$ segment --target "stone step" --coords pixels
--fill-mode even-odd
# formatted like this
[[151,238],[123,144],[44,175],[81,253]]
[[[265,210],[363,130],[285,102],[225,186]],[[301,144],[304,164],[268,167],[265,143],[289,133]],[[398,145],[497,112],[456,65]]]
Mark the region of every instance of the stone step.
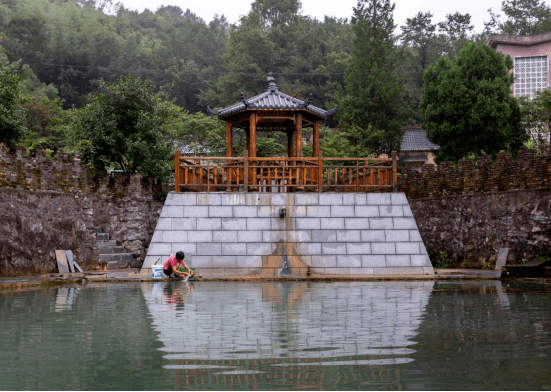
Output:
[[93,246],[96,248],[103,248],[111,246],[117,246],[116,240],[106,240],[108,241],[103,240],[101,241],[96,241],[96,242]]
[[134,260],[133,254],[129,253],[114,253],[110,254],[100,254],[99,257],[99,261],[102,262],[123,261],[128,263]]
[[101,233],[102,231],[101,227],[94,227],[94,232],[97,233]]
[[128,261],[111,261],[106,264],[107,269],[115,269],[124,268],[128,267],[129,263]]
[[109,240],[110,238],[109,239],[109,234],[107,233],[97,233],[96,236],[97,236],[97,240]]
[[122,246],[109,246],[105,247],[100,247],[100,254],[106,254],[121,253],[125,253],[124,247]]

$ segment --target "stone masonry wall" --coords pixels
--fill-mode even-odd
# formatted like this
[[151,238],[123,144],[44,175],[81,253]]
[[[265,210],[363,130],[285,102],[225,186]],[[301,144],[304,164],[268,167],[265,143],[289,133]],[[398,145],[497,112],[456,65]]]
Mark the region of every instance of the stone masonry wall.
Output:
[[137,174],[91,178],[87,176],[85,167],[77,156],[58,153],[53,160],[47,159],[42,151],[37,150],[34,157],[27,157],[25,148],[17,147],[10,151],[0,143],[0,276],[22,275],[57,271],[54,249],[72,249],[80,265],[89,269],[97,268],[99,251],[95,245],[95,227],[99,227],[135,258],[134,265],[141,265],[144,258],[167,192],[167,186]]

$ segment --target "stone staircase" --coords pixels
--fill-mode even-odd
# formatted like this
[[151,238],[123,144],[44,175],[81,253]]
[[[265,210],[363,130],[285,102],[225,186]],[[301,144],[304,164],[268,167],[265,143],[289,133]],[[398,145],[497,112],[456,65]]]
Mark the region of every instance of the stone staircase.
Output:
[[109,233],[103,233],[100,227],[95,227],[94,230],[96,234],[96,242],[95,246],[99,251],[99,261],[101,265],[105,264],[107,269],[115,269],[126,268],[133,265],[135,261],[132,253],[126,253],[123,246],[118,246],[115,240],[110,240]]

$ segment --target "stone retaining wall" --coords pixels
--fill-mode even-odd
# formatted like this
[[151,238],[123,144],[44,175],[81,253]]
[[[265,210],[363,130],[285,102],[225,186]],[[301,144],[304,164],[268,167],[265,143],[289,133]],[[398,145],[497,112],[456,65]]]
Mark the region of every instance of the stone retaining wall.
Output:
[[[170,193],[167,197],[144,263],[144,269],[159,260],[163,261],[178,250],[186,253],[186,260],[206,277],[228,277],[238,275],[257,275],[271,278],[282,274],[283,260],[286,255],[292,275],[369,275],[430,274],[434,273],[404,193],[385,194],[369,193],[299,193],[293,194],[237,193]],[[286,218],[279,218],[280,208],[286,208]]]

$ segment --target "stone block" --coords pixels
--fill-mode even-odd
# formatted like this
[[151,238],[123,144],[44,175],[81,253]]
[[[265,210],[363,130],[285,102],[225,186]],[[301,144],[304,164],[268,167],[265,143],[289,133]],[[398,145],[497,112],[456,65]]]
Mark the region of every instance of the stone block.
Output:
[[336,230],[340,229],[341,230],[345,229],[345,227],[344,218],[320,218],[321,225],[320,227],[321,229]]
[[394,229],[417,229],[417,226],[414,218],[412,217],[407,218],[403,217],[405,218],[392,218],[394,223]]
[[343,205],[343,194],[341,193],[321,193],[319,196],[319,205],[323,205],[338,206]]
[[238,232],[236,231],[213,231],[213,242],[229,243],[230,242],[238,242]]
[[[221,256],[217,255],[215,256],[211,256],[211,264],[212,268],[228,268],[232,269],[238,267],[237,260],[237,256],[233,255],[223,255]],[[225,275],[227,275],[226,272],[228,271],[225,271]]]
[[295,218],[305,218],[306,216],[306,206],[291,206],[289,210],[289,216]]
[[331,207],[329,206],[306,206],[306,216],[309,217],[316,217],[327,218],[331,217]]
[[370,206],[365,205],[361,206],[355,206],[355,217],[359,218],[364,217],[379,217],[379,206]]
[[396,253],[395,247],[395,243],[381,243],[373,242],[375,243],[371,243],[371,253],[375,255],[376,254],[383,254],[392,255]]
[[269,218],[269,221],[271,225],[271,230],[291,230],[295,229],[296,225],[295,226],[296,219],[294,218]]
[[345,229],[350,230],[363,230],[370,229],[370,220],[373,218],[345,218]]
[[162,255],[171,254],[171,244],[169,243],[150,243],[147,254],[149,255],[147,256],[157,256]]
[[386,267],[386,262],[385,255],[363,255],[361,256],[362,262],[362,267],[367,267],[371,268],[378,267]]
[[246,243],[222,243],[222,255],[245,255],[247,254],[246,249]]
[[180,218],[184,217],[184,207],[182,206],[168,206],[164,205],[162,209],[160,216],[162,218]]
[[145,269],[150,269],[153,264],[158,260],[158,263],[165,263],[163,262],[167,259],[163,259],[159,256],[146,256],[143,263],[142,268]]
[[337,261],[336,259],[337,268],[349,268],[351,267],[358,268],[362,266],[361,256],[359,255],[337,255]]
[[172,228],[172,219],[170,218],[159,218],[157,222],[156,229],[154,230],[171,230]]
[[410,241],[409,231],[407,230],[385,230],[384,233],[385,233],[385,237],[387,242],[396,242],[401,241],[405,242]]
[[373,230],[377,230],[394,229],[393,218],[369,218],[368,217],[370,226],[369,228]]
[[336,255],[312,255],[311,263],[311,267],[324,268],[336,268]]
[[165,205],[173,206],[196,205],[196,194],[181,193],[177,193],[171,192],[167,195],[167,199],[165,201]]
[[393,205],[408,205],[408,201],[406,197],[405,193],[391,193],[391,201]]
[[404,217],[413,217],[413,215],[411,209],[409,205],[406,205],[402,206],[404,213]]
[[197,218],[197,230],[221,230],[222,228],[221,222],[221,218]]
[[420,249],[419,244],[418,242],[396,242],[396,254],[418,254],[420,253]]
[[162,241],[164,231],[160,231],[156,230],[155,231],[152,237],[150,242],[152,243],[155,242],[163,242],[163,239]]
[[312,239],[312,235],[310,230],[297,230],[293,231],[287,231],[287,241],[290,242],[310,242]]
[[338,230],[336,231],[337,235],[337,242],[361,242],[361,239],[360,230]]
[[321,250],[321,243],[296,243],[295,247],[296,253],[296,254],[301,256],[306,255],[319,255],[322,253]]
[[180,251],[185,252],[186,256],[185,260],[188,260],[189,255],[195,255],[197,252],[197,245],[198,244],[186,242],[188,243],[171,243],[171,250],[170,254],[174,254]]
[[411,255],[410,257],[411,261],[411,265],[417,267],[431,267],[431,263],[429,258],[428,255]]
[[373,274],[373,268],[350,268],[350,274],[354,276],[372,276]]
[[221,249],[222,248],[221,243],[215,243],[209,242],[211,243],[197,243],[197,250],[196,254],[199,255],[209,255],[213,256],[216,255],[220,255],[222,254]]
[[401,205],[396,206],[394,205],[381,205],[377,207],[379,207],[379,211],[380,217],[384,218],[385,217],[403,217],[404,213],[403,214],[403,209]]
[[419,267],[394,267],[396,268],[389,267],[384,268],[374,268],[374,275],[384,275],[389,276],[394,275],[398,276],[399,275],[423,275],[423,268]]
[[369,243],[347,243],[346,246],[348,255],[367,255],[371,254],[371,244]]
[[200,272],[204,279],[224,279],[225,277],[224,268],[205,268],[200,270]]
[[295,228],[298,230],[305,230],[312,229],[319,230],[320,228],[320,218],[296,218],[295,224]]
[[345,255],[346,253],[346,244],[344,243],[322,243],[322,254],[325,255],[331,254],[340,255]]
[[212,268],[212,256],[203,256],[196,255],[193,259],[193,263],[192,268]]
[[232,206],[237,205],[243,206],[246,205],[245,195],[244,194],[236,193],[225,193],[221,194],[222,198],[221,203],[222,201],[222,205],[228,205]]
[[188,232],[186,231],[164,231],[163,234],[162,242],[166,242],[164,243],[171,242],[169,243],[176,242],[182,242],[180,243],[188,242]]
[[311,268],[311,274],[316,275],[325,275],[325,268]]
[[244,243],[251,242],[262,242],[263,240],[263,232],[259,230],[257,231],[251,231],[248,230],[244,231],[237,231],[237,240],[236,242]]
[[237,267],[240,268],[261,268],[262,266],[262,256],[258,255],[254,255],[256,256],[238,256],[236,257]]
[[336,231],[334,230],[312,230],[312,241],[314,242],[318,242],[322,243],[327,242],[336,242]]
[[247,222],[245,218],[222,218],[221,223],[222,221],[222,230],[246,230],[247,228],[246,222]]
[[259,255],[261,256],[266,255],[270,255],[272,250],[271,245],[270,243],[248,243],[246,244],[247,248],[247,255],[252,255],[250,256]]
[[331,206],[331,217],[354,217],[355,215],[355,207],[353,206]]
[[232,206],[209,206],[208,210],[208,214],[209,218],[226,218],[233,217],[233,210]]
[[321,204],[323,203],[319,203],[319,200],[320,196],[316,193],[297,193],[293,196],[295,196],[295,200],[294,204],[297,205],[316,205]]
[[197,205],[206,206],[217,206],[221,205],[222,201],[222,196],[223,195],[211,192],[209,193],[201,193],[197,194]]
[[387,267],[407,267],[411,266],[411,260],[409,255],[388,255],[387,253],[386,258],[386,263]]
[[173,218],[172,221],[172,230],[182,230],[193,231],[197,229],[197,218]]
[[294,196],[293,194],[285,193],[272,193],[271,196],[271,204],[275,206],[280,206],[293,205],[297,204],[294,201]]
[[246,205],[251,206],[267,206],[271,205],[271,199],[270,194],[262,193],[250,193],[245,195],[245,199]]
[[260,218],[269,218],[278,216],[278,212],[277,214],[276,209],[279,210],[280,207],[270,206],[261,206],[257,207],[257,216]]
[[203,218],[207,218],[209,210],[208,212],[209,207],[207,206],[185,206],[183,207],[184,211],[184,215],[183,216],[187,218],[199,218],[199,217]]
[[367,202],[367,198],[365,193],[343,193],[343,205],[365,205]]
[[254,206],[233,206],[233,216],[238,218],[242,218],[257,217],[258,209],[258,207]]
[[424,244],[421,242],[420,244],[419,242],[420,248],[420,253],[423,254],[427,255],[428,253],[426,249]]
[[263,234],[262,241],[265,242],[271,243],[272,242],[278,242],[282,241],[282,242],[287,240],[286,232],[282,230],[278,231],[273,230],[275,231],[264,231]]
[[421,241],[423,241],[421,237],[420,232],[417,230],[409,230],[409,241],[423,242]]
[[327,275],[333,275],[350,276],[350,268],[340,268],[336,267],[338,268],[325,268],[324,270],[324,274]]
[[270,230],[271,228],[271,220],[266,218],[246,218],[247,220],[247,229],[248,231],[257,230]]
[[432,266],[428,267],[422,267],[423,269],[423,274],[426,275],[433,275],[435,274],[434,270]]
[[193,243],[206,242],[212,242],[213,240],[213,232],[211,231],[189,231],[188,234],[188,241]]
[[366,194],[367,198],[367,205],[386,205],[391,204],[391,195],[388,193],[368,193]]
[[385,242],[385,235],[383,230],[361,230],[361,241],[364,242]]

